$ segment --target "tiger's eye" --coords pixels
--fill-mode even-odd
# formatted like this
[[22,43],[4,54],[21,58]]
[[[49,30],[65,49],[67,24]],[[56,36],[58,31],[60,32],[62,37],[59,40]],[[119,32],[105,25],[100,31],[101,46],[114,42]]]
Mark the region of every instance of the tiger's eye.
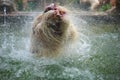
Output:
[[60,14],[63,15],[66,13],[63,11],[59,11]]

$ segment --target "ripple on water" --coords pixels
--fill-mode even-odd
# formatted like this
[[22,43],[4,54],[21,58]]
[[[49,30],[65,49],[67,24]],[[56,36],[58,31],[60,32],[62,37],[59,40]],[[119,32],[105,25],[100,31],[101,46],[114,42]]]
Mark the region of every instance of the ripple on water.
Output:
[[96,79],[103,80],[118,80],[120,79],[119,74],[120,76],[120,62],[119,57],[120,59],[119,51],[120,46],[118,43],[120,42],[119,39],[119,32],[106,31],[102,30],[104,28],[90,27],[92,26],[87,27],[83,27],[87,24],[84,22],[82,23],[84,24],[79,27],[79,34],[80,38],[79,39],[76,43],[71,46],[69,46],[68,53],[65,53],[68,55],[62,55],[62,57],[52,59],[46,58],[43,57],[39,58],[32,56],[29,52],[29,30],[26,32],[28,28],[24,27],[18,27],[20,28],[14,27],[17,29],[12,28],[8,28],[11,30],[0,28],[0,74],[0,78],[3,80],[52,80],[98,80]]

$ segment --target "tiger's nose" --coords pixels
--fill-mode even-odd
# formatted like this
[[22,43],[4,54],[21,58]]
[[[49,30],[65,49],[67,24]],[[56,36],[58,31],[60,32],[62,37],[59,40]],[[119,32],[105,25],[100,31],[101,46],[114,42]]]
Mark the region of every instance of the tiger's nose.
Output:
[[61,15],[59,11],[60,10],[55,10],[55,13],[57,17],[59,16],[60,18]]
[[54,10],[53,17],[56,18],[61,19],[62,15],[61,15],[59,10]]

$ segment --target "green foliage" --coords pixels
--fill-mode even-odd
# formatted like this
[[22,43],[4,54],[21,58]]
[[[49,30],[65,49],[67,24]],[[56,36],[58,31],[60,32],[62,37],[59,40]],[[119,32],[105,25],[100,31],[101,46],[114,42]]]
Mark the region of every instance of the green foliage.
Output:
[[28,2],[28,6],[27,10],[29,11],[33,11],[36,7],[37,3],[35,2]]
[[111,5],[109,4],[105,4],[101,6],[100,11],[105,11],[111,8]]
[[[63,0],[59,1],[61,0],[56,0],[53,2],[57,2],[62,4],[61,5],[74,6],[74,7],[78,5],[80,4],[76,4],[80,1],[78,0],[64,0],[66,1]],[[37,2],[35,1],[28,1],[28,3],[27,7],[24,11],[34,11],[37,7],[38,9],[38,0]],[[23,6],[22,0],[17,0],[16,2],[17,6],[16,4],[18,10],[21,11],[23,11]],[[51,2],[49,0],[49,3],[53,3],[52,2],[52,0],[51,1]],[[43,7],[43,5],[39,6],[42,7]],[[46,4],[47,2],[47,0],[46,0]],[[43,4],[45,3],[43,2],[42,2]]]
[[17,9],[21,11],[23,7],[22,4],[22,0],[17,0],[16,2],[17,6],[16,4]]

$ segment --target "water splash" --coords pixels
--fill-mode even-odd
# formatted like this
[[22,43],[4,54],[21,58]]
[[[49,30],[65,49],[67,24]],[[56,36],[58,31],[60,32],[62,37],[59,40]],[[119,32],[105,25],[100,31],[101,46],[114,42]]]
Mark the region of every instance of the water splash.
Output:
[[[94,29],[94,27],[93,26],[89,26],[89,24],[85,21],[79,18],[72,18],[73,21],[77,27],[79,32],[79,40],[74,44],[68,48],[69,53],[66,53],[66,55],[56,59],[41,58],[37,58],[30,55],[29,50],[29,35],[30,33],[29,28],[30,30],[32,24],[29,24],[27,20],[27,25],[25,25],[20,28],[20,25],[18,24],[14,26],[10,24],[10,27],[3,27],[2,30],[0,26],[0,75],[1,79],[6,80],[6,79],[27,80],[40,80],[38,79],[45,80],[98,80],[96,79],[103,80],[118,80],[120,79],[119,74],[119,67],[120,59],[119,61],[120,56],[119,54],[120,46],[118,43],[120,42],[118,38],[119,37],[118,32],[112,31],[104,31],[103,27],[100,29],[97,24]],[[112,72],[113,73],[115,74],[113,76]],[[112,27],[108,27],[108,29]],[[14,27],[17,26],[17,28]]]
[[3,22],[5,26],[6,24],[6,18],[7,10],[5,5],[3,8]]

